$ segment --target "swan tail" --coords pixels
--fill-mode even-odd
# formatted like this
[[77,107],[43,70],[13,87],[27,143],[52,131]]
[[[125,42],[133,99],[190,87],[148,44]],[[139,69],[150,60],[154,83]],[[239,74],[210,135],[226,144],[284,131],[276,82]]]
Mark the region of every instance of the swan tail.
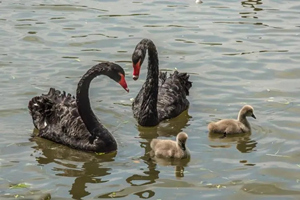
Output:
[[68,94],[64,91],[62,92],[54,88],[50,88],[49,92],[45,96],[45,94],[42,95],[43,97],[50,100],[55,104],[61,104],[66,106],[70,106],[68,105],[75,103],[75,97],[73,96],[69,93]]
[[31,114],[34,126],[39,130],[46,127],[51,121],[51,119],[55,119],[56,106],[59,104],[68,105],[72,104],[76,104],[75,99],[71,94],[67,94],[64,92],[61,93],[59,90],[55,90],[54,88],[50,88],[48,94],[43,94],[40,96],[33,97],[29,102],[28,104],[28,108],[30,113]]
[[53,111],[53,107],[54,105],[53,101],[45,96],[53,96],[53,94],[55,91],[52,87],[47,95],[38,96],[34,97],[29,101],[28,108],[33,121],[34,126],[39,130],[46,126],[46,119],[49,115],[50,116]]
[[179,73],[176,69],[173,74],[169,75],[175,77],[179,79],[181,84],[183,87],[185,91],[186,95],[189,95],[189,90],[192,86],[192,82],[190,81],[189,80],[189,75],[186,73]]

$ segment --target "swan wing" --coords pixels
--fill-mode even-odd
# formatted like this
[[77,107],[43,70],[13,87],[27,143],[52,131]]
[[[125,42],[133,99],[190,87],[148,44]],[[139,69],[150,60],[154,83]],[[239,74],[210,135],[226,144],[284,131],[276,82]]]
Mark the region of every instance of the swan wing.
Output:
[[180,73],[176,70],[174,73],[169,76],[159,88],[158,97],[157,107],[158,111],[158,116],[160,121],[166,119],[174,118],[189,107],[189,102],[186,97],[189,93],[189,90],[193,84],[188,80],[190,76],[185,73]]
[[[48,94],[44,94],[40,96],[37,96],[31,99],[28,106],[31,115],[35,126],[39,131],[39,136],[53,141],[73,147],[73,145],[89,143],[89,139],[91,136],[78,113],[77,107],[75,99],[71,94],[67,94],[54,89],[55,88],[50,88]],[[72,142],[72,140],[81,140],[81,142]]]

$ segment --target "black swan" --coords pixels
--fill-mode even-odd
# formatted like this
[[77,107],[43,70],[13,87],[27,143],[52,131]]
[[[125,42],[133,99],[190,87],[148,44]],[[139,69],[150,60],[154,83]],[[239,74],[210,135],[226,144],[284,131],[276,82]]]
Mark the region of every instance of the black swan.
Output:
[[43,94],[35,97],[30,100],[28,106],[30,113],[32,117],[34,126],[39,130],[38,136],[70,147],[76,149],[87,151],[108,153],[117,150],[117,145],[116,141],[109,131],[100,123],[91,108],[89,97],[89,87],[92,80],[99,75],[105,75],[117,82],[128,92],[127,84],[125,78],[125,73],[122,67],[114,63],[107,62],[95,65],[84,74],[78,84],[76,95],[76,99],[70,94],[63,93],[50,87],[48,94]]
[[158,55],[155,44],[149,39],[142,39],[137,45],[132,55],[133,69],[133,79],[136,80],[139,78],[140,69],[145,57],[147,48],[148,50],[148,71],[146,80],[134,101],[132,106],[134,117],[138,119],[138,124],[142,126],[156,126],[163,120],[173,118],[177,116],[189,107],[189,101],[185,98],[189,94],[189,90],[192,86],[192,82],[189,81],[189,75],[186,73],[179,73],[177,70],[167,78],[167,73],[159,73],[159,66]]

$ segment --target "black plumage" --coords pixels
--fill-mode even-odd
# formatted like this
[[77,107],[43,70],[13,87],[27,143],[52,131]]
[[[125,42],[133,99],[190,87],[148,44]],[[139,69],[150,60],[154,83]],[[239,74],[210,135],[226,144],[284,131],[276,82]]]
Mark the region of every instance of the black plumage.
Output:
[[127,85],[125,79],[125,74],[123,69],[119,65],[108,62],[106,63],[101,63],[94,66],[85,73],[79,82],[77,87],[76,98],[70,94],[51,88],[47,94],[43,94],[35,97],[30,100],[28,105],[29,111],[32,117],[34,126],[39,130],[38,136],[55,142],[60,143],[79,150],[98,152],[110,152],[118,150],[116,141],[109,131],[100,123],[91,108],[89,98],[89,87],[92,80],[99,75],[106,75],[117,82],[128,91]]
[[138,79],[140,68],[144,60],[146,54],[146,50],[148,50],[148,71],[146,80],[134,101],[132,106],[134,117],[138,119],[138,124],[142,126],[154,126],[163,120],[173,118],[177,116],[189,107],[189,102],[186,97],[189,93],[189,90],[192,86],[192,82],[189,81],[189,75],[186,73],[179,73],[177,70],[167,78],[167,73],[159,73],[159,67],[158,54],[154,43],[149,39],[142,39],[137,45],[133,53],[132,58],[134,70],[133,75],[134,80]]

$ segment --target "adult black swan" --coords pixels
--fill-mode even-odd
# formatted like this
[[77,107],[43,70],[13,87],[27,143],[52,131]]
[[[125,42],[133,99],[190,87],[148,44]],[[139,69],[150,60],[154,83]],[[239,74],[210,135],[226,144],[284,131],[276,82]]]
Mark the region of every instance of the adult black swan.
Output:
[[136,97],[132,105],[134,117],[138,119],[138,124],[142,126],[155,126],[163,120],[173,118],[177,116],[189,107],[189,101],[185,98],[189,94],[189,90],[192,86],[192,82],[189,81],[189,75],[186,73],[179,73],[177,70],[167,78],[167,73],[159,73],[159,66],[158,55],[155,44],[149,39],[142,39],[137,45],[132,55],[133,69],[133,79],[136,80],[139,78],[140,69],[145,57],[147,48],[148,50],[148,71],[146,80],[137,96]]
[[96,76],[105,75],[117,82],[128,92],[127,84],[125,80],[125,74],[123,68],[114,63],[106,62],[108,63],[101,63],[94,66],[85,73],[79,82],[76,93],[76,99],[70,95],[50,87],[48,94],[34,97],[29,102],[28,108],[32,117],[34,126],[39,130],[38,136],[59,143],[66,145],[72,148],[86,151],[101,152],[107,153],[118,150],[116,141],[109,131],[100,123],[91,108],[89,97],[89,87],[91,82]]

